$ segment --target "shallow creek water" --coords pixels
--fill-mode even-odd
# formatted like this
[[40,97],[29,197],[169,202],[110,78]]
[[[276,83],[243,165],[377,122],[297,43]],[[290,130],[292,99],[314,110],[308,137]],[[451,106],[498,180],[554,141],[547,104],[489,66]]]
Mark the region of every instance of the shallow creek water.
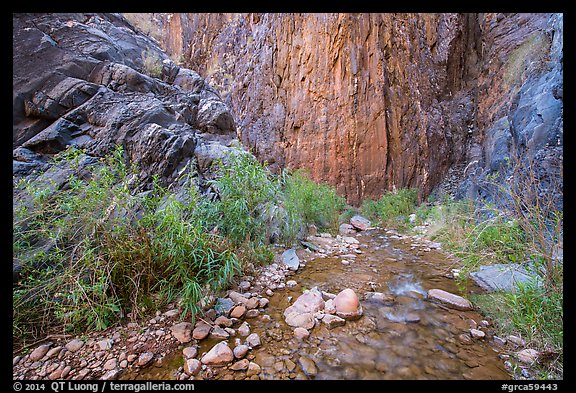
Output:
[[[252,331],[259,334],[263,346],[252,349],[253,361],[262,367],[260,379],[510,379],[497,353],[486,340],[461,341],[458,336],[469,332],[469,318],[479,323],[484,317],[475,311],[460,311],[447,308],[426,299],[428,289],[437,288],[458,294],[455,282],[448,276],[453,264],[439,251],[419,252],[411,248],[410,239],[397,240],[380,231],[370,230],[358,234],[362,252],[348,265],[341,264],[342,257],[317,258],[309,261],[289,278],[297,281],[298,286],[275,291],[265,311],[271,317],[268,322],[260,316],[248,320]],[[335,294],[346,288],[352,288],[362,300],[366,292],[382,292],[395,296],[395,301],[388,306],[380,302],[361,300],[364,313],[361,318],[330,330],[323,324],[318,324],[311,331],[310,336],[302,341],[294,337],[292,328],[284,322],[283,312],[304,290],[316,286],[323,291]],[[131,379],[174,379],[182,362],[182,352],[178,350],[166,357],[162,367],[153,367],[142,370],[136,375],[124,376]],[[214,367],[216,379],[243,379],[246,372]],[[218,341],[204,339],[199,345],[199,357]],[[310,376],[310,368],[308,359],[315,363],[316,375]],[[481,288],[470,286],[468,292],[482,292]],[[229,339],[230,348],[234,348],[234,337]]]

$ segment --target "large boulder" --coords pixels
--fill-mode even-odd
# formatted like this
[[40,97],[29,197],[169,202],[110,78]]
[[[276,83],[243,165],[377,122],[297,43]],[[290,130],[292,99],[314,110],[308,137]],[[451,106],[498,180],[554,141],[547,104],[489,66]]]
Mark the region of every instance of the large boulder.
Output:
[[364,217],[359,215],[354,215],[350,220],[350,224],[355,228],[362,231],[366,230],[370,227],[371,223],[369,220]]

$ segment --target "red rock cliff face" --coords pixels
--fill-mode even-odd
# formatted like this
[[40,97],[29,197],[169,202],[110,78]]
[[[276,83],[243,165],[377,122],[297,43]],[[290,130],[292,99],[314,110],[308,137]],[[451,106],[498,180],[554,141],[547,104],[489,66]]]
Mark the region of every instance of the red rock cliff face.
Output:
[[550,15],[507,16],[503,22],[494,14],[162,14],[163,46],[175,58],[180,58],[218,88],[235,115],[240,138],[260,159],[268,161],[272,168],[307,168],[314,179],[329,182],[354,205],[366,198],[378,198],[387,191],[404,187],[418,187],[422,198],[441,182],[450,167],[486,157],[484,130],[510,108],[521,83],[513,83],[517,75],[509,75],[498,68],[529,34],[545,25]]

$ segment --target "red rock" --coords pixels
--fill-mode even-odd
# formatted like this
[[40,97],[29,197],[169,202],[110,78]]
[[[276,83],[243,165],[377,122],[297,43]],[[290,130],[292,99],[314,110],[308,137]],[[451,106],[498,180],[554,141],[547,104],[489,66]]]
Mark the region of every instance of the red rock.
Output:
[[192,341],[192,329],[193,325],[188,322],[182,322],[177,324],[176,324],[171,327],[171,332],[174,337],[181,343],[186,343]]
[[362,308],[359,301],[358,297],[354,291],[350,288],[346,288],[338,294],[334,299],[334,306],[336,310],[336,315],[342,318],[347,319],[355,319],[359,318],[362,314]]
[[452,308],[464,311],[470,310],[474,309],[473,308],[472,304],[466,299],[462,297],[448,292],[440,289],[432,289],[428,291],[428,298],[439,302]]
[[201,322],[197,323],[192,333],[192,337],[197,340],[201,340],[205,338],[209,335],[211,330],[211,326],[205,323],[200,321]]
[[234,360],[234,356],[233,352],[225,341],[222,341],[215,345],[201,358],[201,363],[209,365],[222,365],[230,362]]

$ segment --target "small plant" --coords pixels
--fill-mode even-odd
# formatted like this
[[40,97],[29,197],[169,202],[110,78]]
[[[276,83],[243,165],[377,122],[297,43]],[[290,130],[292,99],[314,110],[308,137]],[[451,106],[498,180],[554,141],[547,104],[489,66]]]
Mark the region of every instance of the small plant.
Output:
[[161,78],[163,66],[162,61],[158,55],[150,49],[145,50],[147,51],[142,52],[142,56],[143,72],[148,75],[155,78]]
[[412,213],[416,208],[417,204],[417,189],[401,189],[396,192],[383,195],[378,201],[368,200],[364,200],[360,209],[362,214],[367,217],[380,222],[381,224],[395,227],[403,230],[408,220],[408,215]]

